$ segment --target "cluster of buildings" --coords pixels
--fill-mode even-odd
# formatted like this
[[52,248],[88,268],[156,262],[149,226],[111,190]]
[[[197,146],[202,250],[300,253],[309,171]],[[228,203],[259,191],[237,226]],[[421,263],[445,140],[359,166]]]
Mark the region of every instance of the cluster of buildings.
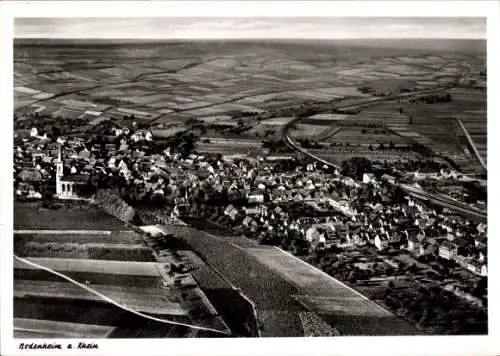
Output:
[[407,197],[406,203],[392,202],[388,188],[397,183],[397,177],[386,174],[378,178],[369,173],[363,175],[362,182],[341,176],[338,172],[326,173],[325,168],[315,164],[310,164],[287,171],[276,169],[276,160],[263,158],[254,159],[246,156],[201,156],[194,153],[184,157],[168,148],[162,152],[153,154],[149,147],[152,137],[150,132],[116,127],[111,131],[116,138],[112,143],[77,137],[59,137],[55,143],[37,134],[24,138],[16,137],[14,155],[15,185],[16,195],[39,199],[46,192],[51,192],[63,199],[79,199],[87,196],[107,179],[115,179],[131,189],[140,190],[146,194],[166,197],[174,215],[187,213],[200,190],[218,192],[239,197],[228,202],[218,216],[210,216],[212,220],[224,223],[254,236],[269,235],[285,238],[290,235],[306,240],[314,247],[374,245],[380,251],[392,248],[403,248],[418,256],[433,256],[453,260],[476,274],[486,275],[486,226],[453,215],[440,213]]
[[[128,178],[133,178],[133,170],[128,168],[128,164],[136,164],[136,173],[142,175],[146,171],[141,171],[138,165],[146,161],[147,146],[142,150],[136,146],[152,140],[151,132],[139,130],[133,133],[128,129],[117,128],[113,130],[114,138],[107,143],[81,137],[58,137],[56,141],[52,141],[45,135],[40,135],[37,129],[33,128],[28,135],[14,137],[14,186],[16,195],[34,199],[41,198],[44,192],[54,193],[60,199],[81,199],[91,194],[96,187],[99,180],[103,177],[119,175]],[[128,143],[134,143],[137,148],[131,149]]]
[[[388,199],[365,203],[361,209],[352,207],[363,189],[370,189],[372,195],[380,198],[386,194],[385,187],[396,183],[396,177],[384,175],[378,180],[373,174],[365,174],[361,183],[336,176],[322,174],[320,170],[316,170],[303,177],[301,171],[276,174],[270,171],[260,173],[251,183],[248,189],[246,206],[227,205],[224,214],[232,227],[245,229],[255,232],[266,230],[284,231],[285,236],[293,230],[312,245],[327,247],[336,246],[341,247],[373,245],[380,251],[392,248],[407,250],[416,256],[429,256],[452,260],[476,274],[485,276],[487,274],[486,225],[472,222],[459,216],[441,213],[406,196],[406,204],[393,203]],[[313,208],[311,216],[316,216],[320,213],[327,217],[306,219],[299,217],[294,218],[287,212],[291,203],[300,203]],[[293,191],[301,195],[301,199],[294,199]],[[339,183],[345,190],[339,189]]]

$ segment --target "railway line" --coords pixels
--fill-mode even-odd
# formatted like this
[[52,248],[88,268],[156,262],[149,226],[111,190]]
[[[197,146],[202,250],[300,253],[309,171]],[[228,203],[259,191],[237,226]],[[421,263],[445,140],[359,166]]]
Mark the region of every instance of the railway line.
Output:
[[401,184],[400,187],[406,192],[410,195],[416,198],[423,199],[435,204],[455,211],[467,217],[482,223],[487,223],[487,213],[477,209],[472,208],[460,202],[449,199],[446,197],[434,194],[429,193],[419,188],[404,184]]

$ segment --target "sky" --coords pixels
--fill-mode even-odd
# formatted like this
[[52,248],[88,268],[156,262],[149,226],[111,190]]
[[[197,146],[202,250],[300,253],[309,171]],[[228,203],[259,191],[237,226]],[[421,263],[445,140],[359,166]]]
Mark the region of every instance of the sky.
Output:
[[14,22],[15,38],[64,38],[87,39],[222,39],[226,38],[237,39],[249,38],[254,39],[280,39],[285,38],[330,39],[377,38],[433,38],[486,39],[486,18],[451,17],[414,17],[416,18],[400,17],[385,18],[375,17],[304,17],[272,18],[268,17],[252,18],[201,18],[159,17],[157,18],[16,18]]

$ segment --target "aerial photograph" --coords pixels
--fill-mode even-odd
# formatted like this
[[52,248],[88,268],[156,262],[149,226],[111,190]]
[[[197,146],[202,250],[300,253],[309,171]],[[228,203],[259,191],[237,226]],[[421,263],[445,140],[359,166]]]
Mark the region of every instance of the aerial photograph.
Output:
[[429,335],[488,335],[487,101],[486,18],[474,17],[249,17],[93,18],[19,17],[14,20],[13,75],[13,214],[13,326],[15,339],[192,338]]

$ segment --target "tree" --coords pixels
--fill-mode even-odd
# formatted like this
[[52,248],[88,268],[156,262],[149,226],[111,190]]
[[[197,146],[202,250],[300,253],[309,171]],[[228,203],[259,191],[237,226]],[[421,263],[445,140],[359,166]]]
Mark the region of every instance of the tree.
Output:
[[60,136],[61,134],[61,129],[57,126],[52,126],[51,129],[52,136],[54,139]]
[[308,252],[310,247],[310,243],[306,240],[301,238],[293,238],[293,239],[290,245],[291,250],[294,255],[304,255]]
[[393,267],[389,265],[383,265],[385,266],[384,270],[384,274],[388,276],[390,276],[394,274],[394,272],[395,272]]
[[43,194],[42,198],[43,200],[42,206],[46,208],[47,207],[48,207],[53,200],[53,196],[51,192],[47,191],[46,190]]
[[348,280],[352,283],[355,283],[359,278],[359,276],[356,269],[351,270],[348,276]]
[[342,162],[342,174],[353,178],[358,180],[362,179],[364,173],[372,172],[371,162],[367,158],[363,157],[354,157],[348,160]]
[[392,289],[388,287],[386,289],[385,287],[384,294],[384,298],[386,298],[391,295],[392,295]]
[[486,294],[487,290],[487,278],[483,277],[476,283],[473,294],[477,297],[482,297]]

